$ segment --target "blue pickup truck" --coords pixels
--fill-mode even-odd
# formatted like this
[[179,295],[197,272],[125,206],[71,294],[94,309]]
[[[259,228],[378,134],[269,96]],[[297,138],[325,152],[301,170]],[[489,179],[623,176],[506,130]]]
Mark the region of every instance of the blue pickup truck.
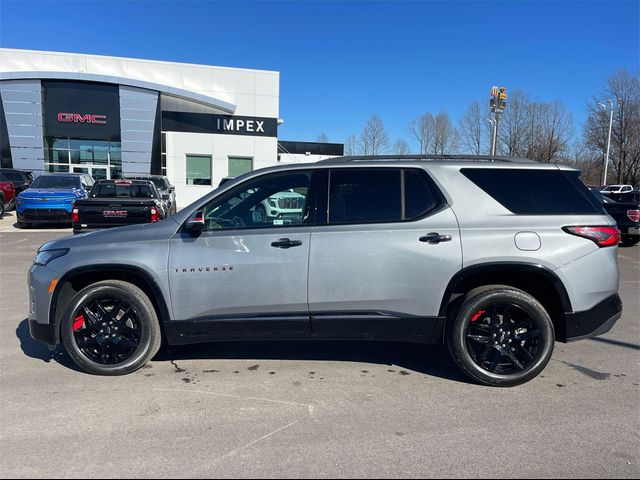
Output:
[[72,205],[77,200],[86,198],[94,182],[91,176],[87,174],[79,174],[66,173],[62,174],[45,174],[38,177],[34,180],[30,187],[19,194],[16,201],[16,210],[19,228],[29,228],[35,223],[60,223],[71,224]]

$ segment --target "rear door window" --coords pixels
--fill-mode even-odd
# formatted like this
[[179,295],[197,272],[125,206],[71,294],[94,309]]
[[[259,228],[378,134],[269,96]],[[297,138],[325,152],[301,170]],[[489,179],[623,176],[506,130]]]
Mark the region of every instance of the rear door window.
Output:
[[378,169],[335,169],[330,172],[328,208],[328,220],[330,224],[388,223],[413,220],[425,215],[443,202],[439,193],[425,172],[417,169],[382,168]]
[[554,170],[465,168],[460,171],[469,179],[491,197],[513,213],[527,215],[582,215],[603,214],[603,208],[579,179],[579,172]]

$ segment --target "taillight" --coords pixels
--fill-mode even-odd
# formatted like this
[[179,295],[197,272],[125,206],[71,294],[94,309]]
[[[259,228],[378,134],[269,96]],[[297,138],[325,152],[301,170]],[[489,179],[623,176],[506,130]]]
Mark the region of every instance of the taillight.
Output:
[[150,219],[151,223],[157,222],[159,219],[158,210],[154,207],[152,207],[150,211]]
[[74,207],[72,210],[72,212],[71,219],[73,223],[78,223],[79,221],[79,209]]
[[640,222],[640,210],[636,210],[638,209],[634,210],[629,210],[627,211],[627,215],[630,220],[634,222]]
[[565,232],[591,240],[601,247],[615,246],[621,241],[620,232],[616,227],[604,226],[572,226],[562,228]]

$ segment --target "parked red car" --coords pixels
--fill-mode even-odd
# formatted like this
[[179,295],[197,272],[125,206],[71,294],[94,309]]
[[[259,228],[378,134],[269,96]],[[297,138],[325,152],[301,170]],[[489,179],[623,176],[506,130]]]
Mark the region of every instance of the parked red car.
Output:
[[5,210],[10,210],[15,204],[15,189],[13,183],[8,181],[0,181],[0,217],[4,214]]

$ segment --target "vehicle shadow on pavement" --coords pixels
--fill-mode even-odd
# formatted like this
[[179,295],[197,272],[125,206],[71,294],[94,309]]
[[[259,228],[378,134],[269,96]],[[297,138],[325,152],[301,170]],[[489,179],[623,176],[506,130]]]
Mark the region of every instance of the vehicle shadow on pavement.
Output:
[[440,346],[395,342],[335,341],[262,341],[260,342],[227,342],[200,344],[185,346],[172,346],[161,350],[153,361],[168,362],[202,359],[211,360],[272,360],[331,361],[352,362],[366,364],[375,364],[387,366],[388,370],[401,375],[420,374],[465,383],[472,383],[458,368],[450,357],[445,347]]
[[29,330],[28,323],[28,319],[24,319],[19,324],[16,330],[16,336],[20,342],[20,348],[26,356],[43,361],[47,363],[54,361],[66,367],[76,371],[81,371],[68,356],[62,347],[52,351],[43,343],[32,339]]

